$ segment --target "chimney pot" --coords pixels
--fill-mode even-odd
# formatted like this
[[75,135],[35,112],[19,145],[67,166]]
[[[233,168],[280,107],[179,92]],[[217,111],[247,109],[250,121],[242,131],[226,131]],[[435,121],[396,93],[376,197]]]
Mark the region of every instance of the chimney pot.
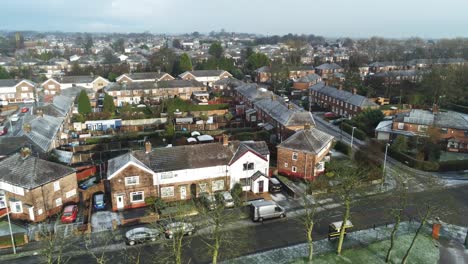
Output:
[[437,104],[433,104],[432,111],[434,113],[438,113],[439,112],[439,108]]
[[225,134],[223,134],[223,146],[227,146],[229,143],[229,136]]
[[145,153],[147,154],[151,152],[152,150],[152,145],[150,141],[146,141],[145,144]]
[[31,155],[31,149],[27,148],[28,147],[23,147],[22,149],[21,147],[20,154],[23,159],[25,159],[29,156]]
[[311,126],[310,123],[305,123],[304,128],[304,130],[310,130]]
[[352,91],[353,94],[357,94],[357,89],[355,88],[353,88]]

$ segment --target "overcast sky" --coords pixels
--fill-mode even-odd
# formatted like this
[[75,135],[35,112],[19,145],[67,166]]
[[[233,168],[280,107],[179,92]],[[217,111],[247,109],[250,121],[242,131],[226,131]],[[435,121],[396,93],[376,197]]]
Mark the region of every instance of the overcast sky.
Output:
[[468,0],[340,0],[328,1],[306,0],[65,0],[0,0],[0,30],[18,30],[100,32],[139,32],[148,31],[154,33],[187,33],[195,31],[206,32],[224,30],[228,31],[258,33],[266,35],[294,33],[313,34],[334,37],[350,36],[357,37],[381,36],[398,38],[416,36],[427,38],[452,37],[461,36],[468,37]]

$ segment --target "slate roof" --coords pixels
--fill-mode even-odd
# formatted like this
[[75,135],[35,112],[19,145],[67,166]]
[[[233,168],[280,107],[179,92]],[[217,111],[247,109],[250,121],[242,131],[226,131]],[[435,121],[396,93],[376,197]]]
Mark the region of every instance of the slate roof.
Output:
[[376,103],[370,100],[366,97],[361,95],[350,93],[352,92],[337,89],[337,88],[331,86],[327,86],[324,82],[320,82],[312,86],[308,89],[310,89],[340,100],[353,105],[361,107],[361,108],[378,106]]
[[31,156],[24,158],[18,153],[8,157],[0,162],[0,181],[1,181],[30,190],[50,182],[57,180],[75,172],[75,169],[62,165],[44,160]]
[[[29,144],[28,139],[24,136],[13,136],[15,137],[9,136],[4,136],[0,137],[0,156],[7,156],[15,153],[19,151],[22,147],[30,145]],[[34,147],[33,150],[34,152]]]
[[265,174],[259,171],[255,172],[251,177],[251,178],[254,182],[255,181],[259,178],[262,177],[266,177]]
[[314,73],[307,75],[300,78],[295,82],[304,83],[308,83],[316,81],[320,79],[321,77],[318,75]]
[[[49,152],[50,147],[57,135],[62,124],[64,120],[62,117],[56,117],[45,114],[43,116],[29,115],[25,115],[22,119],[22,129],[19,131],[18,136],[25,136],[43,152]],[[24,131],[24,125],[28,123],[31,127],[31,132]]]
[[79,83],[91,83],[98,77],[96,76],[87,75],[85,76],[63,76],[63,77],[58,79],[57,81],[58,81],[61,83],[70,83],[74,84]]
[[156,80],[154,79],[159,79],[168,73],[162,72],[132,72],[134,73],[124,74],[125,75],[133,80],[142,80],[151,79]]
[[317,154],[324,148],[333,140],[333,136],[330,135],[315,128],[311,128],[309,129],[299,130],[294,134],[277,146],[279,148],[288,148],[288,149]]
[[188,71],[181,74],[178,76],[182,77],[188,73],[189,73],[196,77],[204,77],[219,76],[225,72],[227,71],[223,70],[195,70],[193,71]]
[[321,65],[316,67],[316,69],[323,70],[340,69],[341,69],[343,68],[339,65],[335,63],[325,63]]
[[270,153],[265,142],[246,142],[232,141],[227,147],[219,143],[213,143],[189,145],[179,146],[167,148],[155,148],[149,154],[142,150],[133,151],[112,159],[108,163],[108,177],[112,175],[130,161],[132,161],[147,169],[157,172],[161,172],[217,166],[224,165],[228,165],[235,155],[240,151],[250,150],[265,156]]
[[255,72],[264,73],[269,73],[270,71],[270,67],[268,66],[263,66],[255,70]]
[[409,112],[400,114],[393,120],[396,122],[402,122],[415,124],[422,125],[434,126],[442,128],[453,128],[463,130],[468,130],[468,115],[456,112],[451,111],[441,112],[434,113],[428,110],[417,109],[413,109]]
[[0,87],[12,87],[19,83],[22,80],[16,79],[0,79]]
[[60,95],[56,95],[58,96],[54,96],[52,104],[49,104],[40,108],[43,112],[45,114],[57,117],[65,117],[70,111],[73,106],[74,100],[73,98],[66,96]]
[[162,88],[174,88],[197,87],[206,87],[203,84],[195,80],[187,80],[175,79],[167,81],[149,82],[134,82],[121,84],[117,83],[114,83],[107,87],[105,91],[113,91],[134,90],[146,90]]

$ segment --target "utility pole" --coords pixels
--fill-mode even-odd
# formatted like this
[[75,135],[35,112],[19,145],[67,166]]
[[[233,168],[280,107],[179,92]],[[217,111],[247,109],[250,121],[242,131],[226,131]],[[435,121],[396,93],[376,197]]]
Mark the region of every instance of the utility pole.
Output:
[[354,131],[356,127],[353,126],[352,129],[351,140],[350,144],[351,148],[351,153],[352,151],[353,145],[354,135]]
[[382,177],[382,191],[385,183],[386,174],[385,176],[386,170],[386,164],[388,148],[390,145],[388,142],[386,145],[385,152],[383,168]]
[[9,227],[9,228],[11,239],[13,249],[13,253],[16,254],[16,248],[14,240],[14,238],[12,230],[11,222],[10,217],[10,213],[9,209],[8,204],[6,204],[7,216]]

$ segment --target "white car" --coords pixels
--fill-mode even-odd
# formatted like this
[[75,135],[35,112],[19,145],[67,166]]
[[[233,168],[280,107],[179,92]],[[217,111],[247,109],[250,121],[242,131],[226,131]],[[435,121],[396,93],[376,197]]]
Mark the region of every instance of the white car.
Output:
[[11,121],[14,122],[18,121],[19,119],[19,115],[17,114],[13,114],[10,118]]

